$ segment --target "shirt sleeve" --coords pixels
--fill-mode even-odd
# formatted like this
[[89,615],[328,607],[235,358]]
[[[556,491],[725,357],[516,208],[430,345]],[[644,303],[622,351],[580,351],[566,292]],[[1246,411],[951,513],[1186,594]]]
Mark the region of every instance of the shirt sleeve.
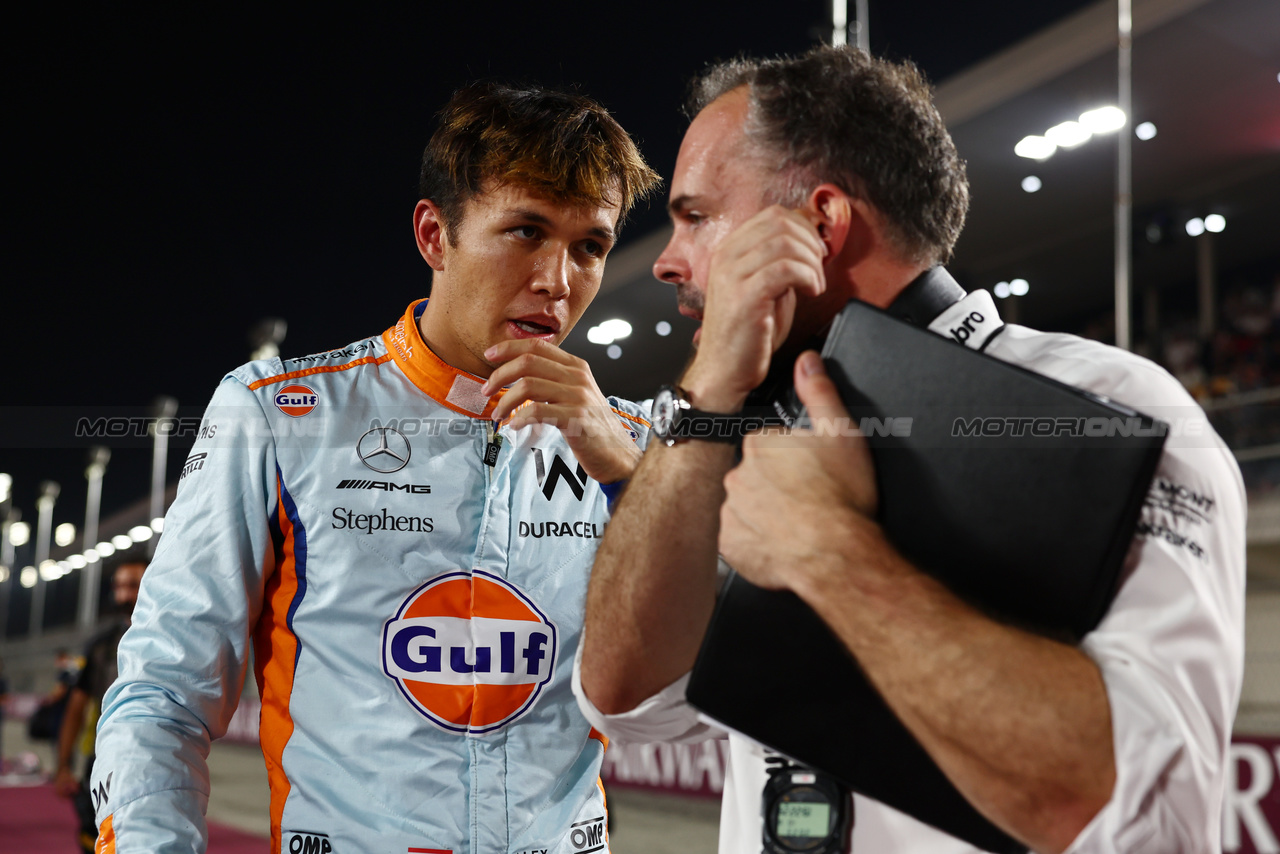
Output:
[[651,399],[637,403],[610,396],[607,401],[624,426],[631,434],[633,440],[642,451],[646,448],[651,430]]
[[1242,685],[1246,499],[1238,469],[1230,453],[1206,427],[1201,439],[1172,437],[1144,506],[1119,593],[1103,622],[1083,640],[1082,648],[1100,667],[1110,703],[1117,778],[1111,800],[1067,850],[1072,854],[1183,852],[1189,854],[1220,851],[1220,826],[1230,735]]
[[724,736],[725,732],[702,717],[685,699],[685,692],[691,674],[686,674],[630,711],[611,715],[601,712],[586,696],[581,685],[581,663],[583,646],[580,642],[575,658],[572,677],[572,691],[583,714],[595,729],[619,743],[693,743]]
[[132,623],[118,647],[119,676],[105,696],[98,731],[91,789],[101,834],[118,852],[186,852],[206,850],[209,777],[206,761],[211,740],[224,734],[243,689],[252,626],[261,612],[265,579],[276,566],[270,519],[276,504],[276,462],[271,431],[257,399],[242,382],[228,377],[217,390],[207,410],[153,560],[144,575]]
[[[686,689],[692,673],[687,673],[658,693],[648,698],[629,712],[613,715],[605,715],[586,697],[581,685],[581,661],[585,643],[579,643],[574,663],[571,686],[582,712],[595,729],[620,743],[653,743],[657,742],[692,743],[726,736],[727,731],[699,713],[686,701]],[[717,555],[716,573],[718,588],[722,590],[732,570],[722,556]]]

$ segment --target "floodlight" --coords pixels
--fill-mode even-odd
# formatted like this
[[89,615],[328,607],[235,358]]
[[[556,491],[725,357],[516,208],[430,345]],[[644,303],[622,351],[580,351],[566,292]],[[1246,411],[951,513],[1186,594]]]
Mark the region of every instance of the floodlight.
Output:
[[10,526],[9,533],[9,543],[17,548],[28,543],[30,539],[30,527],[28,523],[22,522],[15,522]]
[[1115,106],[1106,106],[1082,113],[1079,122],[1087,130],[1092,133],[1106,133],[1116,131],[1126,124],[1127,118],[1124,112]]
[[1076,146],[1085,142],[1092,136],[1092,132],[1079,122],[1066,121],[1047,130],[1044,137],[1059,147],[1068,148]]
[[1058,145],[1044,136],[1025,136],[1015,147],[1015,155],[1030,159],[1043,160],[1053,155]]
[[597,344],[610,344],[617,340],[628,337],[632,331],[632,327],[627,321],[619,319],[609,319],[588,330],[588,340]]

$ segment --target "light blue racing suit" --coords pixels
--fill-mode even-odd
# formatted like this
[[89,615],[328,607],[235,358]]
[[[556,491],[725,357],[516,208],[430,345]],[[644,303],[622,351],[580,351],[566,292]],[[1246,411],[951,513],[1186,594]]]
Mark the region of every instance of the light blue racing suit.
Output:
[[[498,399],[483,396],[480,381],[441,362],[423,343],[415,323],[426,303],[419,301],[385,334],[316,357],[251,362],[225,377],[206,412],[119,655],[120,677],[105,697],[93,777],[101,850],[150,853],[205,850],[209,741],[224,734],[241,692],[251,646],[262,703],[260,735],[271,789],[272,851],[344,854],[421,851],[497,854],[607,851],[604,797],[597,777],[605,744],[580,713],[569,686],[593,555],[609,515],[605,490],[587,478],[558,429],[541,425],[513,431],[488,419]],[[636,404],[610,400],[632,439],[644,445],[649,424]]]

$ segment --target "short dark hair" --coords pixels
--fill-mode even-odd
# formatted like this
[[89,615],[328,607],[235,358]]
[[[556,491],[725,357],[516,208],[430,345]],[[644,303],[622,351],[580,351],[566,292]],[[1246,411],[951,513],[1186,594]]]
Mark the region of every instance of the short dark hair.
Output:
[[875,206],[886,217],[890,243],[905,260],[915,263],[946,263],[963,226],[969,200],[965,167],[933,102],[931,90],[922,73],[911,62],[897,63],[873,57],[857,48],[822,45],[797,56],[763,60],[741,58],[714,65],[693,81],[686,111],[691,119],[713,100],[739,87],[749,87],[748,137],[778,163],[778,179],[771,189],[772,201],[798,206],[817,184],[829,182]]
[[151,558],[143,547],[133,547],[128,549],[115,551],[112,556],[103,562],[104,578],[111,578],[120,567],[127,565],[140,564],[145,567],[149,566]]
[[518,87],[494,82],[477,82],[456,91],[438,115],[438,125],[424,152],[419,181],[420,198],[432,200],[440,209],[450,234],[459,225],[466,200],[488,188],[487,184],[519,184],[550,199],[573,204],[620,205],[619,225],[637,200],[646,196],[660,184],[660,177],[646,163],[628,134],[599,103],[582,95],[533,86]]

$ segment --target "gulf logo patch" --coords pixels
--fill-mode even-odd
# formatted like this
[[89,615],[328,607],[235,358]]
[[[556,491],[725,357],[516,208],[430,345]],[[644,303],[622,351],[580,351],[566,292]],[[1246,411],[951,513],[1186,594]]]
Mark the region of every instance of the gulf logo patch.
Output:
[[501,577],[478,570],[471,573],[460,571],[437,576],[418,588],[405,599],[393,618],[384,623],[382,650],[383,673],[394,680],[408,702],[436,725],[451,732],[478,734],[496,731],[528,712],[552,676],[556,654],[557,633],[555,625],[524,593]]
[[318,405],[319,397],[315,391],[304,385],[288,385],[276,393],[274,400],[276,406],[287,415],[297,417],[307,415]]

